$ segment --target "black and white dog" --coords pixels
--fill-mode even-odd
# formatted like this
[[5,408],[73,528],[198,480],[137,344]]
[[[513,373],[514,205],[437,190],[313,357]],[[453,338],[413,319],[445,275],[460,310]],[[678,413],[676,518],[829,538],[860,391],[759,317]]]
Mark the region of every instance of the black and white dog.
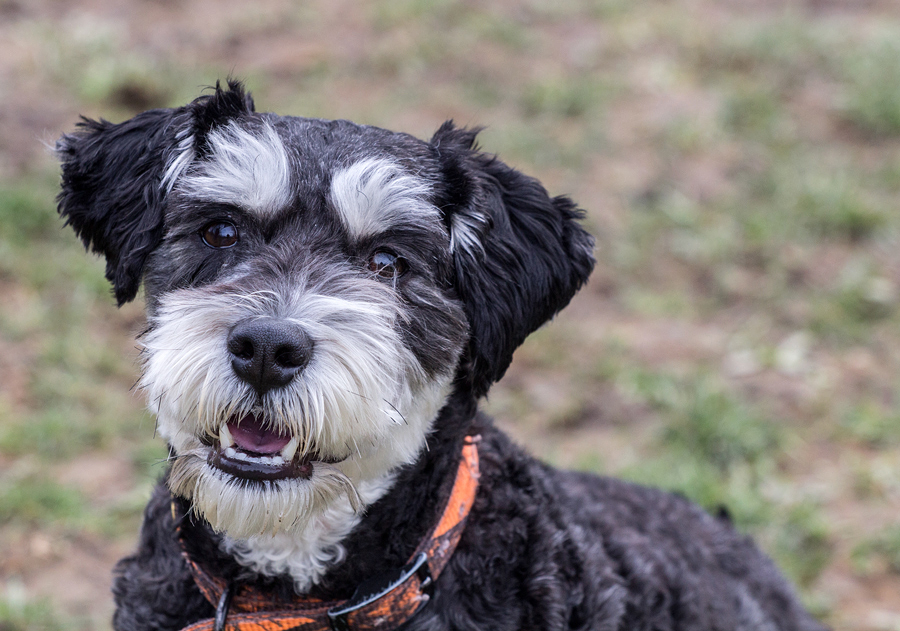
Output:
[[[147,508],[138,550],[115,568],[116,626],[119,630],[203,628],[268,629],[263,620],[329,605],[332,628],[485,629],[666,629],[741,630],[822,629],[803,609],[772,563],[723,519],[713,518],[680,497],[610,479],[555,470],[522,453],[477,410],[477,402],[504,373],[517,345],[567,304],[591,273],[593,240],[578,224],[582,212],[566,197],[549,197],[541,185],[474,147],[476,132],[444,124],[427,143],[406,135],[353,123],[258,114],[240,84],[231,82],[181,108],[148,111],[120,124],[87,120],[56,145],[63,171],[59,210],[87,246],[105,256],[118,304],[132,300],[143,282],[148,314],[141,383],[170,452],[171,466]],[[480,474],[471,502],[451,518],[455,540],[438,545],[445,557],[428,572],[407,566],[444,516],[466,443],[477,445]],[[416,605],[395,620],[363,614],[333,615],[340,604],[368,607],[415,582]],[[277,628],[312,629],[295,620]],[[402,606],[386,599],[381,609],[394,611]]]

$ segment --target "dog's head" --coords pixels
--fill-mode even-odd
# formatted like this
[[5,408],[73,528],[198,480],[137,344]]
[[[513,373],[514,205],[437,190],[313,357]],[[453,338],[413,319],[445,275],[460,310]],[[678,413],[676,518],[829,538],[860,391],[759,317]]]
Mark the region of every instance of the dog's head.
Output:
[[387,487],[393,472],[419,455],[440,409],[453,389],[479,397],[505,372],[514,351],[527,335],[565,306],[593,268],[592,239],[577,225],[581,212],[565,197],[550,198],[540,184],[474,148],[475,132],[444,124],[428,143],[406,135],[351,123],[255,113],[251,99],[236,82],[180,108],[148,111],[120,124],[85,120],[74,134],[63,136],[56,147],[62,163],[61,213],[87,246],[107,257],[106,273],[119,304],[132,300],[143,281],[148,312],[141,383],[174,459],[169,481],[172,491],[190,499],[215,528],[237,538],[281,530],[297,532],[328,507],[371,502]]

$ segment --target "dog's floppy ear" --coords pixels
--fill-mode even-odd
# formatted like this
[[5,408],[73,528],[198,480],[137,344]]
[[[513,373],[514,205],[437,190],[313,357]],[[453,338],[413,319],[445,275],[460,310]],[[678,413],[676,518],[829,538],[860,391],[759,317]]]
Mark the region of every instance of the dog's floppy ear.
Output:
[[161,241],[164,230],[164,206],[166,194],[177,176],[195,157],[205,153],[205,137],[214,126],[228,119],[252,112],[252,101],[238,82],[229,81],[229,90],[223,90],[217,83],[214,94],[201,97],[186,107],[148,111],[120,124],[84,118],[74,133],[65,135],[55,145],[62,167],[61,191],[57,199],[59,213],[81,238],[85,246],[106,257],[106,278],[112,283],[117,303],[121,305],[133,299],[139,287],[146,258]]
[[163,190],[160,184],[164,166],[164,153],[167,142],[167,130],[175,115],[172,110],[153,110],[120,124],[83,119],[75,133],[63,136],[57,143],[56,150],[62,164],[62,189],[57,199],[59,212],[81,238],[85,246],[107,257],[106,277],[113,285],[116,298],[119,305],[134,299],[139,286],[144,260],[161,239]]
[[540,183],[508,166],[494,156],[482,153],[475,147],[476,130],[458,129],[447,121],[430,140],[439,156],[445,182],[437,193],[437,201],[448,223],[454,260],[456,289],[464,304],[471,328],[468,357],[473,389],[477,397],[485,394],[492,383],[501,378],[510,364],[513,352],[529,334],[565,307],[576,292],[586,281],[594,265],[593,251],[594,239],[578,224],[584,213],[568,198],[563,196],[551,198]]

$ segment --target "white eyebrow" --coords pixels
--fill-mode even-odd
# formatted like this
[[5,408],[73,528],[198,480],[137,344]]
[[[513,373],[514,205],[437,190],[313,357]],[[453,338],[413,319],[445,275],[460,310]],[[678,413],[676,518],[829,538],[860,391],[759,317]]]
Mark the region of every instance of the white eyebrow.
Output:
[[395,163],[387,159],[370,158],[359,161],[335,173],[332,180],[329,198],[331,204],[338,214],[343,225],[353,237],[358,239],[380,233],[400,223],[426,226],[433,229],[435,222],[441,222],[440,211],[427,200],[432,190],[430,183],[406,173]]
[[[230,204],[261,215],[271,215],[291,204],[294,196],[291,175],[291,162],[280,138],[272,126],[266,121],[259,129],[253,131],[245,129],[233,121],[210,132],[207,139],[210,150],[209,157],[186,168],[180,164],[188,160],[178,155],[169,170],[180,167],[185,171],[175,186],[179,192],[197,200]],[[167,179],[177,177],[177,173],[167,174]]]

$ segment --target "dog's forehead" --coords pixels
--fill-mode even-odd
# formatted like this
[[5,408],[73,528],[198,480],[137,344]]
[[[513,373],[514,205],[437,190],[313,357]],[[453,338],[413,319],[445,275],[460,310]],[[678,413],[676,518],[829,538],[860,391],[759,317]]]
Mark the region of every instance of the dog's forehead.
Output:
[[177,187],[180,194],[201,201],[234,205],[264,220],[296,207],[323,201],[351,234],[361,237],[384,230],[400,221],[440,225],[440,213],[430,201],[440,168],[432,146],[409,135],[341,120],[336,121],[261,114],[222,125],[212,130],[206,139],[208,152],[181,175]]
[[372,126],[362,125],[345,120],[331,120],[261,114],[258,119],[273,126],[288,149],[304,162],[312,167],[310,173],[314,172],[316,162],[322,169],[329,170],[368,158],[383,157],[395,160],[406,165],[432,169],[437,167],[433,147],[429,144],[410,135]]

